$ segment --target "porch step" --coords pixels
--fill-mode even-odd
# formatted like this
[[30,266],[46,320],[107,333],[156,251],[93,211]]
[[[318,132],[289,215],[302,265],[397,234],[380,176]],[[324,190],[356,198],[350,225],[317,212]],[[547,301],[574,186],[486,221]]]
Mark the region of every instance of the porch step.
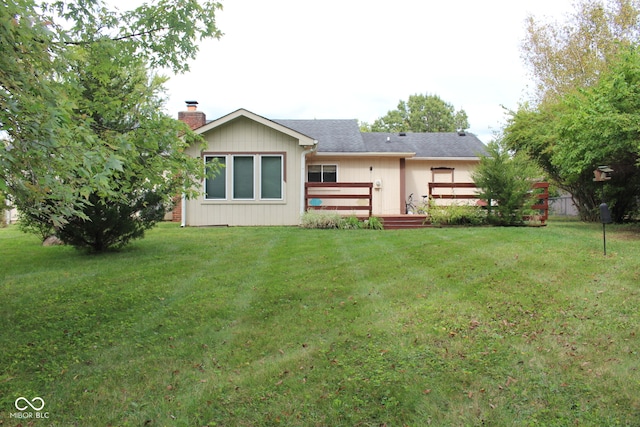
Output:
[[383,216],[379,217],[383,220],[384,230],[399,229],[407,229],[426,228],[432,225],[429,223],[425,223],[426,215],[395,215],[391,216]]

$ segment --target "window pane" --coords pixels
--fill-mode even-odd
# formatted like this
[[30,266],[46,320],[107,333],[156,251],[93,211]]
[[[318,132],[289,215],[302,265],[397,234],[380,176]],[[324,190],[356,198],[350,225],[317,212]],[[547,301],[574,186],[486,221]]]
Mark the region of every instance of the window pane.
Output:
[[337,182],[337,166],[335,165],[323,165],[323,182]]
[[205,178],[205,199],[226,199],[226,171],[224,167],[226,164],[226,157],[216,157],[210,156],[205,159],[207,165],[217,159],[221,167],[216,175],[212,178]]
[[308,168],[308,182],[322,182],[322,166],[320,165],[309,165]]
[[282,156],[263,156],[261,159],[261,197],[265,199],[282,199]]
[[235,156],[233,159],[233,197],[236,199],[254,199],[254,160],[253,156]]

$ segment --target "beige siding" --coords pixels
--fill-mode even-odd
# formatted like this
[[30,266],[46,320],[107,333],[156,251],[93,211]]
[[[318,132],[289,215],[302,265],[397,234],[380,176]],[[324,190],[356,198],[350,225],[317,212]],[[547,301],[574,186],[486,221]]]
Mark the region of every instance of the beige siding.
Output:
[[[372,202],[374,215],[382,215],[399,214],[401,209],[399,196],[400,180],[400,159],[396,158],[372,157],[357,158],[347,157],[315,156],[307,160],[307,164],[337,164],[337,176],[338,182],[367,182],[372,183],[380,180],[381,186],[373,189],[373,198]],[[332,205],[331,201],[327,200],[322,203]],[[343,190],[352,193],[354,190]]]
[[[430,160],[419,160],[408,159],[406,163],[406,196],[412,193],[414,194],[414,202],[421,203],[424,196],[428,195],[429,190],[428,185],[431,182],[473,183],[472,173],[477,163],[472,161],[464,161],[448,160],[444,161]],[[475,189],[437,189],[437,194],[449,194],[460,195],[475,194]],[[455,199],[441,200],[439,203],[445,204],[456,203]],[[469,203],[469,199],[460,199],[458,203]],[[432,168],[438,169],[434,172]]]
[[197,198],[186,202],[186,226],[202,226],[225,225],[233,226],[248,225],[298,225],[300,220],[301,168],[301,156],[304,150],[296,139],[245,117],[241,117],[213,129],[202,135],[206,141],[206,148],[200,152],[200,147],[191,147],[189,151],[191,155],[201,157],[207,154],[283,154],[284,170],[283,200],[271,200],[267,201],[259,199],[259,169],[256,164],[254,184],[255,200],[233,200],[231,196],[231,179],[228,170],[221,173],[227,173],[227,200],[205,200],[204,194]]
[[[444,182],[467,183],[473,182],[471,174],[477,162],[448,160],[447,161],[407,159],[405,169],[405,192],[401,195],[401,172],[400,167],[401,159],[384,157],[348,157],[316,155],[306,161],[308,165],[321,164],[330,165],[337,164],[337,176],[338,182],[381,182],[381,186],[373,189],[373,215],[395,215],[403,213],[405,208],[404,202],[412,192],[414,204],[418,205],[423,202],[423,196],[428,196],[428,183],[433,182]],[[437,190],[449,194],[475,194],[473,189]],[[332,201],[328,199],[322,201],[323,205],[331,206],[342,202]],[[431,168],[451,168],[451,171],[434,172]],[[349,192],[353,194],[354,190],[342,190],[342,192]],[[323,190],[327,192],[335,192],[339,190]],[[451,200],[441,201],[447,205]],[[460,203],[468,203],[468,200],[461,200]]]

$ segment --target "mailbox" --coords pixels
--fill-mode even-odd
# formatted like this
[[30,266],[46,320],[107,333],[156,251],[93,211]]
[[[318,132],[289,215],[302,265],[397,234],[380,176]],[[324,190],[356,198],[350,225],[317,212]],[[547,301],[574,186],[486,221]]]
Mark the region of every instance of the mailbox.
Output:
[[603,224],[607,224],[612,223],[612,221],[611,214],[608,207],[606,203],[603,203],[599,205],[600,211],[601,221]]

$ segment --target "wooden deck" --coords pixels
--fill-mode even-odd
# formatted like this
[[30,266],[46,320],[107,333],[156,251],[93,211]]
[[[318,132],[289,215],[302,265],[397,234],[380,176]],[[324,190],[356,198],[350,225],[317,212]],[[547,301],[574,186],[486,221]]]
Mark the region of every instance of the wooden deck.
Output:
[[419,215],[382,215],[378,217],[383,220],[383,225],[385,230],[398,229],[411,229],[426,228],[431,227],[431,223],[425,222],[427,217],[426,215]]

